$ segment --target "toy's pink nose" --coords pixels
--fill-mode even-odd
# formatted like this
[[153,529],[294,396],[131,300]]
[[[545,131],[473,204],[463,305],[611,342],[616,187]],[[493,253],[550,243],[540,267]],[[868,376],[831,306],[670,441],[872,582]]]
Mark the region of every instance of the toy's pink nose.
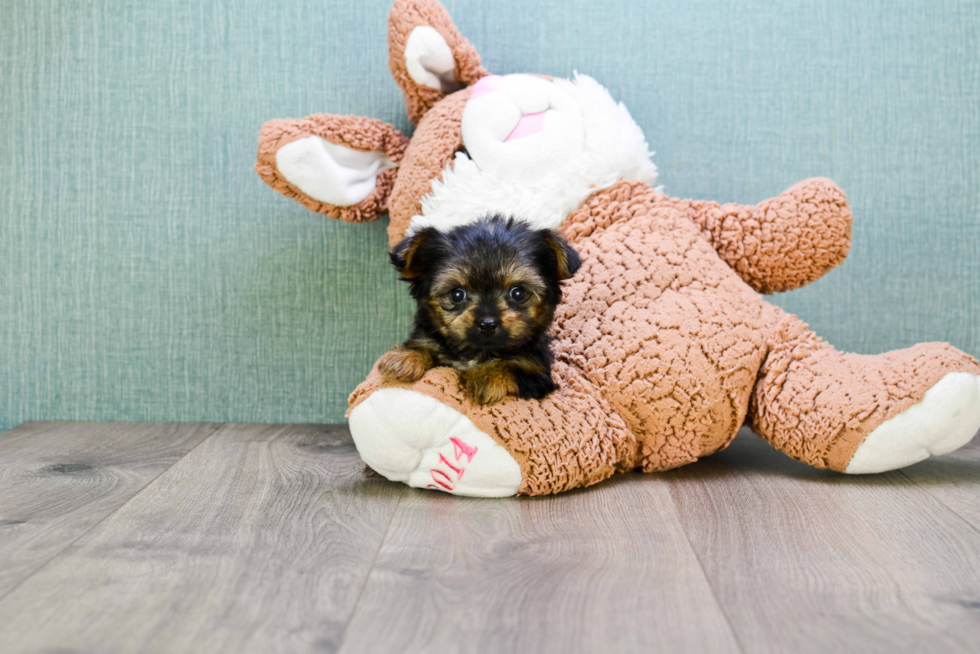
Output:
[[500,87],[504,80],[502,76],[498,75],[490,75],[480,79],[471,89],[470,100],[494,91]]
[[505,140],[507,142],[529,136],[541,131],[544,129],[545,115],[545,111],[523,115],[515,127]]
[[[506,137],[505,142],[527,137],[543,130],[545,117],[545,111],[523,115],[510,134]],[[470,94],[470,100],[497,91],[504,82],[504,77],[497,75],[490,75],[480,79],[472,88]]]

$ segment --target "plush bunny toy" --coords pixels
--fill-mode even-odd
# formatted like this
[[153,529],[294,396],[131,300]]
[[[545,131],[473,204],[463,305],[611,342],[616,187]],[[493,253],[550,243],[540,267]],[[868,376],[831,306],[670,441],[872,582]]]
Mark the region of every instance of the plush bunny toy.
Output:
[[568,285],[554,324],[557,391],[540,402],[510,398],[491,406],[477,406],[464,394],[455,370],[436,367],[413,385],[384,385],[375,369],[350,397],[350,429],[363,460],[386,478],[419,487],[472,496],[540,495],[591,485],[624,470],[660,471],[682,466],[726,447],[745,421],[777,449],[812,466],[850,473],[871,473],[899,468],[964,446],[980,428],[980,367],[974,358],[946,344],[931,343],[872,357],[835,351],[797,318],[766,302],[760,294],[791,290],[816,280],[844,259],[850,244],[851,214],[843,191],[828,179],[809,179],[754,207],[672,198],[652,188],[656,173],[643,133],[625,107],[589,76],[561,79],[529,74],[490,75],[436,0],[396,0],[389,17],[390,68],[417,128],[411,140],[380,120],[352,116],[316,115],[303,119],[269,121],[260,132],[257,171],[270,186],[312,210],[347,221],[373,220],[387,210],[391,244],[424,225],[446,230],[492,212],[519,217],[536,226],[558,228],[582,255],[583,265]]

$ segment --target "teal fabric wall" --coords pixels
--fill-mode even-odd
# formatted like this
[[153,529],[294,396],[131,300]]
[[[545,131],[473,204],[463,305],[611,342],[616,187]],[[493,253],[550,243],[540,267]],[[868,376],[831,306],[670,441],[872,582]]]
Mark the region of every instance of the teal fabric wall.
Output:
[[[347,396],[381,352],[406,334],[412,307],[385,262],[385,220],[355,227],[324,219],[266,189],[252,170],[257,130],[265,119],[326,112],[367,114],[409,129],[400,94],[387,72],[385,34],[388,1],[0,0],[0,429],[31,419],[305,421],[340,421]],[[600,2],[593,0],[450,0],[446,5],[492,72],[589,73],[625,102],[649,138],[669,194],[755,203],[810,175],[830,175],[848,192],[855,214],[854,245],[847,263],[810,287],[774,299],[842,348],[871,353],[928,340],[947,340],[977,356],[980,350],[980,3],[955,0]]]

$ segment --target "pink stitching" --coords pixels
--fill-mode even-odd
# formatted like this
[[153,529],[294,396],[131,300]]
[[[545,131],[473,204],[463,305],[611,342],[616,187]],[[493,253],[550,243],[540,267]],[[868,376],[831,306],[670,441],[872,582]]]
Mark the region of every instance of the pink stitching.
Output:
[[[454,490],[455,484],[446,473],[442,471],[437,469],[433,469],[430,473],[430,475],[435,482],[447,490]],[[437,479],[435,475],[437,472],[443,476],[449,484],[449,485]]]
[[[439,456],[439,462],[457,474],[455,482],[450,475],[443,470],[433,467],[430,471],[430,475],[435,484],[428,484],[427,488],[439,490],[443,489],[447,491],[453,491],[456,484],[462,477],[465,472],[465,463],[471,462],[473,458],[478,451],[477,447],[468,444],[456,437],[451,437],[450,440],[453,443],[456,462],[460,462],[463,456],[466,455],[466,462],[458,467],[454,465],[440,451]],[[436,477],[436,473],[442,476],[442,479]]]
[[478,448],[467,444],[457,437],[451,437],[450,441],[454,444],[455,459],[459,462],[461,453],[467,455],[467,462],[471,462],[478,450]]
[[456,472],[457,476],[457,481],[461,479],[462,476],[465,471],[465,468],[458,468],[452,465],[446,457],[440,452],[439,457],[442,462],[451,469]]

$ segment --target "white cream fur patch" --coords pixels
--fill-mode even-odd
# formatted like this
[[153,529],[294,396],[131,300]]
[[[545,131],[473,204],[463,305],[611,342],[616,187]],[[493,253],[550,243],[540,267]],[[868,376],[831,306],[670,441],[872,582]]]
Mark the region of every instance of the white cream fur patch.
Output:
[[516,495],[523,479],[519,465],[511,455],[463,414],[431,397],[403,388],[386,388],[377,391],[352,410],[349,420],[350,429],[360,456],[374,470],[392,481],[403,482],[412,487],[433,489],[457,495],[480,497],[503,497]]
[[452,92],[461,88],[454,75],[456,63],[451,48],[439,32],[431,26],[423,25],[414,28],[408,38],[404,53],[407,72],[415,83],[446,92]]
[[379,151],[360,151],[330,142],[318,136],[310,136],[287,144],[276,152],[276,165],[281,174],[290,182],[311,198],[337,206],[351,206],[360,203],[376,188],[378,174],[384,170],[398,166]]
[[[422,199],[422,213],[412,218],[409,232],[430,225],[443,230],[474,221],[492,212],[523,219],[538,228],[555,228],[592,193],[626,179],[654,183],[657,173],[643,133],[623,104],[617,103],[601,85],[591,78],[577,73],[573,80],[558,79],[552,82],[532,75],[508,75],[492,92],[480,93],[468,103],[463,116],[463,140],[469,154],[460,151],[447,166],[440,181],[434,179],[431,192]],[[546,111],[543,131],[506,143],[505,139],[524,114]]]
[[922,400],[877,427],[858,448],[845,470],[849,474],[877,473],[908,466],[933,456],[949,453],[963,446],[975,436],[980,428],[980,378],[966,372],[948,373],[926,392]]

